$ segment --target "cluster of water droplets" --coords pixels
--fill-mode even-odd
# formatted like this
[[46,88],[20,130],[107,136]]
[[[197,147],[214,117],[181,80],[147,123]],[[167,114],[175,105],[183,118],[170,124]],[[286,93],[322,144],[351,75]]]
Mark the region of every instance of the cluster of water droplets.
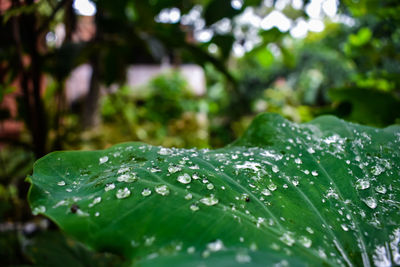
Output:
[[[332,243],[332,238],[336,238],[337,230],[347,233],[352,232],[356,237],[360,251],[364,250],[366,234],[360,231],[364,224],[381,229],[384,223],[382,219],[383,211],[400,204],[395,196],[396,192],[390,183],[384,182],[390,178],[400,174],[398,166],[392,160],[398,156],[395,152],[392,158],[383,156],[383,150],[367,155],[362,151],[372,145],[372,135],[351,129],[351,136],[330,132],[322,132],[318,127],[311,125],[298,126],[294,124],[281,124],[280,128],[291,133],[289,137],[283,133],[275,147],[233,147],[216,151],[189,149],[163,148],[144,145],[140,147],[128,146],[98,158],[98,164],[103,170],[93,181],[101,190],[85,199],[67,198],[57,203],[53,208],[69,208],[73,204],[78,203],[79,207],[75,213],[82,216],[99,216],[100,207],[113,200],[124,201],[140,201],[160,197],[183,201],[187,211],[197,215],[212,209],[228,214],[238,224],[248,225],[276,236],[276,241],[270,248],[277,249],[299,246],[306,248],[315,248],[319,256],[329,257],[346,256],[339,239]],[[94,173],[83,173],[76,181],[67,177],[60,178],[55,184],[74,194]],[[301,209],[307,209],[318,223],[308,226],[300,233],[293,229],[292,224],[297,215],[301,216]],[[209,244],[203,252],[203,256],[225,248],[221,239]],[[314,232],[325,233],[319,242],[325,249],[315,247]],[[252,259],[245,253],[237,254],[237,262],[246,262]],[[40,205],[33,209],[34,214],[46,212],[46,206]],[[377,245],[376,262],[383,261]],[[192,254],[196,248],[188,246],[187,252]],[[287,199],[297,199],[300,203],[292,203]],[[292,209],[292,214],[285,211]],[[382,212],[381,206],[386,207]],[[145,155],[141,159],[138,155]]]

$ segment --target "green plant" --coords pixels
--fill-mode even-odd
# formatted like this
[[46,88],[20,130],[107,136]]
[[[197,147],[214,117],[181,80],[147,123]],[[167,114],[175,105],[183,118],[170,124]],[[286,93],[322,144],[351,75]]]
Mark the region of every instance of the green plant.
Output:
[[68,234],[97,250],[118,253],[139,266],[191,266],[195,264],[206,264],[212,266],[230,266],[246,263],[253,266],[287,265],[342,266],[387,266],[400,263],[399,245],[400,237],[399,222],[400,126],[378,129],[349,123],[331,116],[323,116],[305,124],[292,123],[275,114],[263,114],[256,118],[241,139],[226,147],[218,150],[172,149],[152,146],[141,143],[125,143],[100,151],[53,152],[36,162],[32,176],[28,179],[31,183],[29,200],[34,213],[46,215]]

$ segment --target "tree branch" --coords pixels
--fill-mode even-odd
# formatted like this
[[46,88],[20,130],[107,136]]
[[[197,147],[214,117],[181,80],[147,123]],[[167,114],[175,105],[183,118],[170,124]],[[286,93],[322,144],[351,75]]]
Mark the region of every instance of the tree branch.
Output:
[[72,1],[73,0],[61,0],[54,9],[52,13],[40,26],[37,31],[38,35],[39,34],[44,31],[44,30],[48,28],[49,25],[56,15],[58,11],[62,8],[68,3]]

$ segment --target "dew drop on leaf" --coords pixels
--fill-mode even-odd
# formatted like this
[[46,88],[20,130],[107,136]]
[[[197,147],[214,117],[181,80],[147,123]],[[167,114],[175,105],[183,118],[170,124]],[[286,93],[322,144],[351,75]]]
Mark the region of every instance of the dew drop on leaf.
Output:
[[105,189],[105,191],[109,191],[115,189],[115,184],[113,183],[109,184],[106,184]]
[[172,153],[172,150],[167,148],[160,148],[160,151],[159,149],[158,154],[163,155],[168,155]]
[[376,199],[375,199],[372,197],[367,197],[369,198],[363,199],[363,200],[366,205],[372,209],[375,209],[377,207],[377,203]]
[[103,164],[107,162],[109,158],[107,157],[109,156],[106,156],[99,158],[99,164]]
[[193,211],[198,211],[199,209],[199,207],[197,205],[193,204],[190,206],[190,209]]
[[278,166],[274,165],[273,167],[272,165],[272,171],[275,173],[279,172],[279,170]]
[[137,180],[136,173],[127,173],[120,175],[117,179],[118,182],[122,182],[131,183]]
[[267,196],[271,195],[271,194],[270,190],[266,189],[264,189],[260,192],[264,195]]
[[131,193],[129,189],[126,187],[123,189],[119,189],[116,194],[116,197],[119,199],[121,199],[129,197]]
[[372,174],[377,176],[378,175],[379,175],[386,170],[385,169],[385,168],[379,165],[375,165],[377,166],[374,166],[371,168],[371,172]]
[[46,211],[46,210],[45,206],[41,205],[42,206],[38,206],[33,209],[32,212],[33,215],[38,215],[40,213],[45,213]]
[[157,193],[163,196],[167,196],[170,192],[168,187],[165,185],[159,185],[155,187],[155,189],[156,193]]
[[102,197],[97,197],[95,198],[94,198],[93,202],[89,204],[89,207],[92,207],[97,204],[100,203],[102,199],[100,198]]
[[168,169],[169,173],[175,173],[180,171],[182,169],[180,167],[176,166],[169,166]]
[[312,154],[316,152],[315,151],[312,147],[310,147],[307,149],[308,153]]
[[271,183],[267,186],[270,191],[275,191],[277,189],[277,185],[273,184],[275,183]]
[[187,248],[187,253],[189,254],[193,254],[195,251],[195,247],[193,246]]
[[210,190],[214,189],[214,185],[212,183],[208,183],[210,184],[206,184],[208,185],[206,186],[208,190]]
[[356,189],[360,190],[364,190],[370,187],[370,182],[368,180],[362,179],[358,179],[356,182]]
[[216,241],[208,243],[207,245],[207,249],[210,251],[214,252],[219,251],[223,249],[224,249],[224,245],[222,241],[218,239]]
[[280,240],[284,243],[289,246],[291,246],[295,243],[295,239],[293,238],[292,233],[284,233],[280,238]]
[[247,263],[251,262],[251,258],[247,253],[243,252],[238,252],[235,257],[235,260],[239,263]]
[[66,185],[65,181],[60,181],[56,184],[59,186],[65,186]]
[[310,227],[306,227],[306,231],[310,233],[311,234],[315,233],[314,232],[314,230]]
[[379,193],[384,194],[388,191],[387,190],[385,186],[377,186],[375,189],[375,191]]
[[212,206],[218,204],[219,200],[217,198],[216,199],[214,195],[209,195],[211,196],[200,199],[200,202],[208,206]]
[[311,239],[307,238],[309,237],[304,236],[300,236],[298,240],[300,244],[307,248],[311,247],[312,243]]
[[151,190],[147,188],[146,188],[144,189],[143,189],[141,193],[143,197],[144,196],[149,196],[151,194]]
[[183,184],[189,184],[191,182],[191,178],[189,174],[186,173],[177,177],[177,181]]

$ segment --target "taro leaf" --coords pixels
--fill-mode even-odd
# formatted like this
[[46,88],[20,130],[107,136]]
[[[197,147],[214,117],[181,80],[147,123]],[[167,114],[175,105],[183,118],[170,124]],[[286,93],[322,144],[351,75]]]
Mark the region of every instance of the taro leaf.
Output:
[[121,144],[102,151],[54,152],[36,162],[32,176],[29,198],[33,212],[44,214],[58,224],[68,234],[98,250],[116,252],[140,265],[154,266],[206,264],[212,266],[231,266],[237,264],[264,265],[280,264],[327,266],[387,266],[400,263],[399,243],[400,239],[400,178],[400,126],[378,129],[349,123],[330,116],[320,117],[307,124],[294,124],[275,114],[264,114],[256,118],[243,137],[228,147],[216,150],[178,149],[161,148],[138,143]]

